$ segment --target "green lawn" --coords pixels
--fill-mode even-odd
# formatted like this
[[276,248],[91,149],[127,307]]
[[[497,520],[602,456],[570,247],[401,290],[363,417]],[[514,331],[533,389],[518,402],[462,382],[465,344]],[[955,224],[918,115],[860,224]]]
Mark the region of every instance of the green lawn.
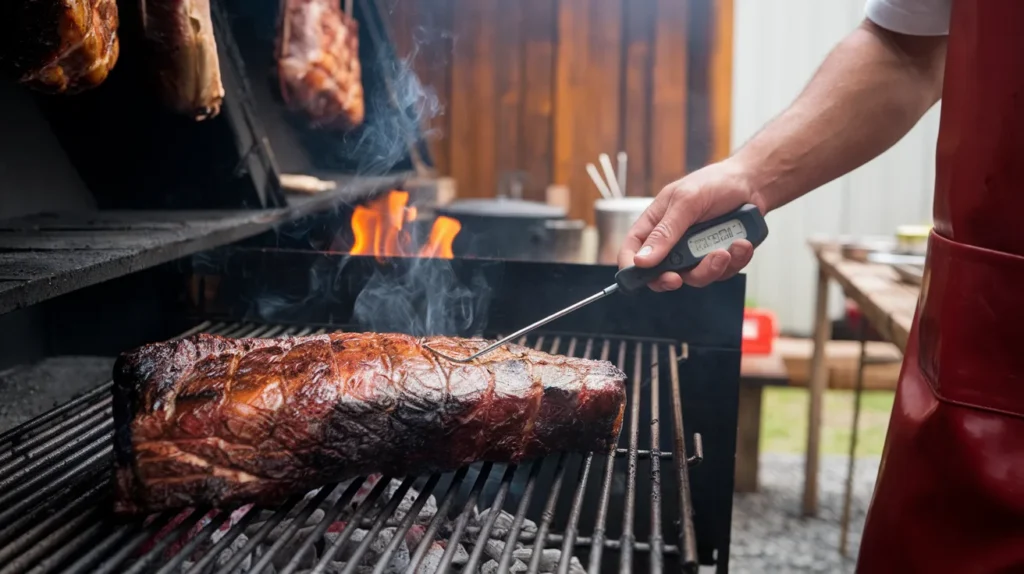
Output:
[[[808,395],[805,389],[767,387],[765,391],[762,406],[761,452],[803,453],[806,447],[808,408]],[[890,391],[865,391],[862,396],[857,455],[881,455],[889,416],[893,403],[894,393]],[[848,454],[854,403],[853,392],[830,390],[825,397],[821,450],[823,454]]]

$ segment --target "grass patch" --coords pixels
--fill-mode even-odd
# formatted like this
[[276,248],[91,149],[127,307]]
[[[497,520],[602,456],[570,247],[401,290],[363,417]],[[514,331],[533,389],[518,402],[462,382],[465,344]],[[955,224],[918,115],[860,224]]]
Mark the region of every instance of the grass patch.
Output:
[[[806,448],[808,413],[808,393],[805,389],[791,388],[767,387],[764,393],[762,407],[761,452],[776,452],[803,453]],[[857,456],[877,456],[881,454],[895,393],[889,391],[865,391],[862,395]],[[825,394],[821,446],[822,454],[848,454],[854,406],[854,395],[852,391],[830,390]]]

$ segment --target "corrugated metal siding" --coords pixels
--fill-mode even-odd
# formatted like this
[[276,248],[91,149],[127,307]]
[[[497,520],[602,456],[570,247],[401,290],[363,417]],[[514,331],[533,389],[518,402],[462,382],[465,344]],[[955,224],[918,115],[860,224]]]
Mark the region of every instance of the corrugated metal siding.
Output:
[[[892,234],[898,224],[930,221],[936,139],[939,114],[937,105],[903,140],[876,160],[767,216],[771,234],[748,269],[748,298],[777,313],[783,330],[809,335],[812,329],[816,268],[806,241],[816,234],[837,235]],[[735,148],[746,141],[796,97],[831,48],[863,19],[863,0],[736,0],[735,29],[732,141]],[[838,315],[842,304],[838,288],[833,288],[832,311]]]

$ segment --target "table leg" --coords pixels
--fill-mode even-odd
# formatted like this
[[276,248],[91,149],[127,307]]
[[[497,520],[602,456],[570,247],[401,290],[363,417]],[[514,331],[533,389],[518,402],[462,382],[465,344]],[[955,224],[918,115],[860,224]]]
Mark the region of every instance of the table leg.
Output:
[[759,441],[761,418],[762,397],[764,389],[762,385],[741,385],[739,391],[739,401],[735,477],[735,492],[756,492],[758,488],[759,456]]
[[844,495],[844,502],[841,523],[839,550],[842,556],[847,556],[847,544],[854,473],[855,453],[858,437],[859,418],[863,388],[864,370],[867,362],[866,351],[866,321],[862,317],[860,329],[860,354],[855,391],[855,397],[852,426],[848,466]]
[[828,371],[825,356],[827,342],[831,337],[831,325],[828,314],[829,277],[819,263],[815,313],[814,348],[812,357],[809,387],[809,411],[807,445],[805,465],[805,481],[802,508],[803,516],[816,516],[818,511],[818,484],[819,456],[823,398],[828,383]]

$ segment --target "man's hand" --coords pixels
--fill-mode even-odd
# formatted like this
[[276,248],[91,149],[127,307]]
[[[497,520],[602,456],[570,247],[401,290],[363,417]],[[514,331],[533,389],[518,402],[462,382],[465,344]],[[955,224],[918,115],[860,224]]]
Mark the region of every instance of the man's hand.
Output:
[[[659,264],[690,226],[727,213],[747,203],[753,203],[765,214],[766,205],[743,170],[730,159],[705,167],[665,187],[631,228],[619,253],[618,260],[620,268],[632,265],[648,268]],[[703,287],[713,282],[731,277],[748,264],[753,254],[753,245],[745,240],[738,240],[727,250],[717,250],[709,254],[697,267],[681,275],[677,273],[665,273],[649,285],[655,291],[677,290],[685,283],[698,287]]]

